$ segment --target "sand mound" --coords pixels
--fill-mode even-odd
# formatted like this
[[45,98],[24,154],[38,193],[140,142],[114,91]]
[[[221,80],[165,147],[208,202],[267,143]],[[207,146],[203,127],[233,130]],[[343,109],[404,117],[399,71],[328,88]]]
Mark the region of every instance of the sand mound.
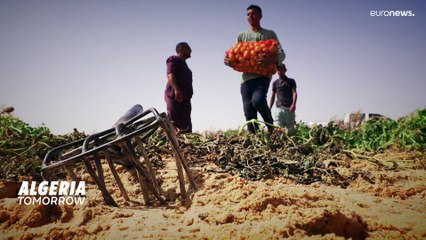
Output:
[[[167,201],[166,205],[155,204],[149,207],[144,205],[140,188],[135,179],[134,172],[123,167],[118,167],[118,171],[132,201],[124,201],[119,190],[115,185],[110,171],[105,167],[107,188],[120,207],[115,208],[105,205],[100,192],[87,175],[83,175],[83,179],[87,181],[87,197],[84,205],[36,206],[19,205],[16,196],[20,183],[0,182],[0,236],[5,239],[184,239],[278,239],[283,238],[298,239],[302,238],[313,239],[426,239],[426,208],[425,199],[426,191],[425,170],[413,170],[387,171],[379,170],[363,161],[354,161],[350,163],[350,168],[369,169],[370,176],[360,175],[345,188],[338,186],[316,183],[309,185],[296,184],[288,179],[280,178],[258,181],[250,181],[224,173],[216,173],[211,171],[216,165],[210,165],[194,169],[195,178],[199,189],[195,192],[190,192],[190,198],[185,201],[180,198],[176,173],[170,160],[166,168],[158,171],[162,188]],[[337,171],[343,176],[348,167],[336,167]]]

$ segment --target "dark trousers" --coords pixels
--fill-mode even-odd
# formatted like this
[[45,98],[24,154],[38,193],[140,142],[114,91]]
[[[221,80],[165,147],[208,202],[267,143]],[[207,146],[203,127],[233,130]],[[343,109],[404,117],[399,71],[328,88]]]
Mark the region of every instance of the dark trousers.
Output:
[[173,98],[170,97],[165,94],[164,98],[166,103],[167,109],[167,116],[168,118],[174,125],[177,128],[183,133],[188,133],[192,132],[191,112],[192,108],[191,104],[190,99],[186,99],[182,102],[178,102]]
[[[270,83],[270,79],[266,77],[259,77],[254,79],[248,80],[241,84],[241,92],[243,103],[243,107],[246,120],[247,121],[254,119],[257,119],[257,112],[259,112],[265,122],[268,123],[273,124],[273,119],[269,108],[267,102],[267,94]],[[256,124],[249,124],[247,130],[252,133],[258,130],[259,126]],[[270,128],[270,126],[267,127]]]

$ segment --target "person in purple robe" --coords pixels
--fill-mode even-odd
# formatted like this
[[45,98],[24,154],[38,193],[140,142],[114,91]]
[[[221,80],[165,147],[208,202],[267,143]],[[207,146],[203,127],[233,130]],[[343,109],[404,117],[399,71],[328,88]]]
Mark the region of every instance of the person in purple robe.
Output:
[[186,62],[186,59],[190,58],[192,50],[186,42],[177,43],[176,50],[176,55],[170,57],[166,60],[167,72],[167,82],[164,97],[167,108],[167,117],[177,129],[179,133],[188,133],[192,132],[191,111],[191,100],[193,93],[192,80],[192,72],[189,68]]

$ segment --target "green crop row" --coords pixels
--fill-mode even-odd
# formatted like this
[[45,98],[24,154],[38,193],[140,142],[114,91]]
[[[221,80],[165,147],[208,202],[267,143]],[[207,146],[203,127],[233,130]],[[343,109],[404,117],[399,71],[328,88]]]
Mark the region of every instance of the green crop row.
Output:
[[0,115],[0,179],[15,179],[15,180],[21,176],[28,176],[37,179],[41,179],[40,172],[41,163],[46,153],[54,147],[74,141],[86,135],[77,131],[73,133],[65,135],[53,135],[47,127],[43,126],[37,127],[33,127],[20,119],[10,115]]
[[[320,170],[321,162],[326,159],[333,159],[339,154],[349,154],[360,156],[370,156],[384,151],[391,148],[397,151],[410,151],[415,152],[424,160],[426,145],[426,109],[421,109],[411,115],[404,117],[396,121],[388,119],[382,120],[368,121],[358,128],[346,130],[334,123],[323,126],[309,127],[302,123],[297,124],[296,131],[289,135],[280,128],[271,135],[260,133],[252,135],[243,131],[233,130],[222,132],[179,135],[179,141],[186,157],[190,159],[191,164],[196,165],[208,161],[212,161],[231,172],[238,172],[243,176],[252,179],[256,179],[285,174],[292,174],[306,183],[311,182],[314,177],[318,178],[319,172],[326,173],[327,169]],[[32,177],[40,180],[40,166],[45,154],[54,147],[86,137],[86,135],[76,130],[72,133],[64,135],[53,135],[46,126],[33,127],[19,119],[10,115],[0,115],[0,179],[17,179],[22,176]],[[167,154],[167,140],[164,134],[157,132],[146,143],[151,156],[161,160],[163,154]],[[311,171],[316,168],[316,172]]]

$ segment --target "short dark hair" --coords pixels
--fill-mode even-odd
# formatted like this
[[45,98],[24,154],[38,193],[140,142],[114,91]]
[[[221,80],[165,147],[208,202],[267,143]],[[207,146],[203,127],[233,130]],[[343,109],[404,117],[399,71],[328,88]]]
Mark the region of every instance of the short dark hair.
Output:
[[277,65],[277,69],[282,70],[283,69],[287,70],[286,66],[283,62],[281,65]]
[[188,43],[184,42],[181,42],[177,44],[176,47],[176,53],[180,53],[181,49],[184,47],[189,47]]
[[259,6],[255,5],[251,4],[253,5],[250,5],[247,9],[247,11],[251,9],[253,9],[259,12],[261,16],[262,14],[262,10]]

